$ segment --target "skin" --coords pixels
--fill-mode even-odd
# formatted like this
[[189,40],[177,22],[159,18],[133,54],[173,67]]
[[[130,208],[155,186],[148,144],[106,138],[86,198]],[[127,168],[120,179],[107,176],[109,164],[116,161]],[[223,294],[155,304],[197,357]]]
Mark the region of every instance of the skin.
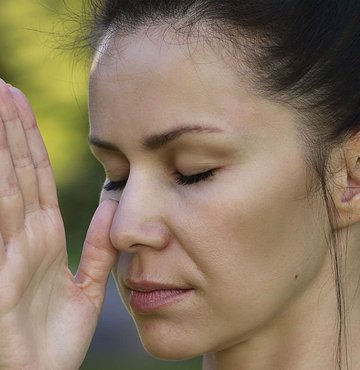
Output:
[[107,278],[116,258],[116,251],[112,246],[108,238],[110,225],[105,222],[110,219],[116,207],[113,201],[103,202],[95,213],[86,238],[80,265],[77,273],[74,277],[68,267],[64,228],[59,210],[54,179],[48,156],[37,126],[34,115],[26,98],[19,90],[9,86],[0,79],[0,282],[0,369],[5,370],[44,370],[49,369],[70,370],[79,369],[90,344],[99,316],[104,297]]
[[[93,153],[103,164],[109,181],[122,181],[123,190],[102,192],[99,206],[89,227],[77,273],[73,276],[68,267],[63,224],[59,210],[50,162],[29,103],[21,92],[0,80],[0,366],[4,370],[78,370],[90,345],[103,303],[108,276],[112,270],[124,302],[135,321],[143,344],[150,353],[161,358],[181,359],[204,354],[204,370],[328,370],[334,368],[337,308],[332,269],[326,238],[329,226],[321,193],[307,191],[312,174],[305,160],[306,151],[300,139],[298,115],[287,106],[272,102],[255,94],[246,68],[238,75],[231,70],[231,62],[207,46],[173,42],[166,42],[156,28],[155,33],[139,32],[128,37],[109,39],[103,43],[93,65],[90,81],[90,131]],[[353,369],[360,369],[360,321],[358,287],[359,270],[360,172],[358,161],[360,142],[358,138],[343,144],[331,153],[332,180],[329,184],[339,218],[337,225],[339,235],[347,237],[347,268],[344,275],[349,358]],[[123,282],[149,280],[192,289],[185,298],[151,313],[140,313],[129,305],[130,290]],[[196,183],[186,184],[180,176],[190,176],[212,170],[211,175]],[[173,132],[165,146],[163,133]]]
[[[113,273],[123,300],[135,322],[144,347],[156,357],[171,359],[182,359],[204,354],[204,369],[330,369],[332,365],[337,331],[328,323],[336,320],[336,301],[326,235],[330,230],[323,201],[320,192],[309,195],[308,187],[312,174],[305,160],[305,150],[298,133],[299,122],[296,113],[289,108],[256,95],[246,77],[246,68],[238,76],[230,69],[230,64],[205,45],[189,48],[176,42],[167,43],[159,33],[138,31],[135,35],[107,40],[95,58],[90,79],[90,134],[93,153],[103,165],[109,181],[127,181],[122,190],[102,192],[101,200],[115,199],[118,204],[111,226],[110,238],[113,245],[120,253]],[[129,306],[130,292],[123,282],[128,279],[158,281],[195,290],[186,298],[149,315],[140,313]],[[180,129],[186,126],[198,129],[155,149],[144,148],[142,144],[149,137]],[[214,175],[204,181],[189,185],[177,184],[176,174],[193,175],[214,169]]]

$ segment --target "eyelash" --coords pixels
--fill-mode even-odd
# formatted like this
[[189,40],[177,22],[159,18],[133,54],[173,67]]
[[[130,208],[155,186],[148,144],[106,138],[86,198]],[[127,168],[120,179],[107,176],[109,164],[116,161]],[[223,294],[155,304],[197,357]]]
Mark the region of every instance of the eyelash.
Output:
[[128,180],[116,181],[111,181],[111,179],[108,183],[103,186],[103,189],[106,191],[116,191],[121,190],[125,188],[126,182]]
[[181,185],[191,185],[199,182],[204,181],[213,176],[214,176],[214,170],[211,170],[197,174],[189,176],[186,176],[179,173],[176,174],[177,177],[176,182]]
[[[202,181],[205,181],[211,177],[214,176],[214,170],[211,170],[197,174],[192,175],[190,176],[186,176],[179,173],[176,173],[176,182],[180,185],[186,186],[188,185],[192,185],[198,183]],[[106,184],[104,185],[103,189],[107,191],[116,191],[124,189],[126,185],[127,180],[117,181],[111,181],[111,180]]]

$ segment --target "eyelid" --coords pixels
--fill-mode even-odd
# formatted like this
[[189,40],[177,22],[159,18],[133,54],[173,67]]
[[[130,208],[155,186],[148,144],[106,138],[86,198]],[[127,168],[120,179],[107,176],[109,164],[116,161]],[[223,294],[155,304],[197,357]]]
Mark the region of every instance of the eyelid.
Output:
[[92,153],[96,160],[100,163],[104,170],[107,177],[109,178],[108,174],[111,173],[111,177],[120,178],[124,176],[123,174],[129,173],[130,166],[129,162],[123,158],[117,153],[99,149],[95,147],[95,151],[90,148]]
[[[103,190],[108,191],[115,191],[122,190],[125,188],[128,178],[125,176],[128,176],[128,169],[126,169],[126,172],[123,172],[122,169],[115,166],[112,166],[109,168],[103,164],[103,166],[105,173],[106,180],[103,186]],[[115,180],[115,179],[119,179],[120,180]]]
[[[214,176],[216,169],[213,169],[201,172],[191,175],[184,175],[178,172],[175,172],[174,175],[176,179],[177,184],[185,186],[190,186],[207,180]],[[126,180],[115,181],[109,180],[102,188],[106,191],[120,191],[124,189],[127,182],[127,178]]]
[[187,186],[199,183],[205,181],[214,176],[215,169],[210,169],[212,170],[209,170],[198,173],[191,175],[184,175],[178,172],[177,171],[176,178],[177,176],[176,182],[181,185]]

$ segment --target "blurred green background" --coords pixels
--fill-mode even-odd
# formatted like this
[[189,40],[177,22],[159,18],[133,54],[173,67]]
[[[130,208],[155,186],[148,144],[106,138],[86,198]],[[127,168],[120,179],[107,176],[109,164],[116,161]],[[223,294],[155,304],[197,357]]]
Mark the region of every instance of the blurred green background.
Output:
[[[86,61],[77,60],[71,52],[65,50],[59,40],[59,33],[64,35],[64,28],[69,32],[78,26],[73,22],[62,0],[0,0],[0,77],[25,92],[31,102],[51,158],[57,181],[60,204],[67,232],[69,259],[72,270],[76,270],[88,224],[97,205],[98,195],[103,179],[102,169],[91,156],[87,146],[88,119],[87,114],[87,76],[88,70]],[[163,370],[182,369],[193,370],[202,368],[200,359],[182,362],[168,362],[155,360],[149,357],[142,349],[130,318],[125,312],[117,295],[114,283],[110,280],[107,298],[97,331],[82,370]],[[75,11],[81,9],[81,0],[66,0],[69,7]]]

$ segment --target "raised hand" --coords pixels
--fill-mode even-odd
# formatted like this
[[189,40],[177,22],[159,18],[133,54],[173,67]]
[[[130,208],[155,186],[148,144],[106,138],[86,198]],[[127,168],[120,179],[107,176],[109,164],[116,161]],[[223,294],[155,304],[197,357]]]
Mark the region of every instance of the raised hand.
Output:
[[117,204],[111,200],[101,203],[92,220],[85,243],[78,273],[74,277],[67,266],[67,256],[63,223],[59,210],[54,179],[48,156],[29,103],[21,92],[0,80],[0,370],[73,370],[79,368],[84,358],[94,332],[103,302],[108,275],[116,259],[117,253],[110,243],[109,230]]

